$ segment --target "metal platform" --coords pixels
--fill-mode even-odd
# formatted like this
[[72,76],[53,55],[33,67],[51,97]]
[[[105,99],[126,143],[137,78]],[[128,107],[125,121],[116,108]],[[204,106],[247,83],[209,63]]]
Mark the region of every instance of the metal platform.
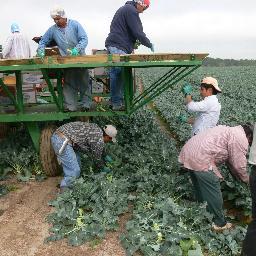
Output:
[[[1,77],[0,79],[0,87],[9,98],[11,102],[11,106],[4,106],[0,104],[0,122],[26,122],[31,136],[37,149],[39,147],[37,142],[39,137],[38,122],[57,121],[67,120],[72,117],[91,116],[100,116],[129,115],[133,113],[182,79],[201,66],[203,59],[209,54],[196,54],[192,53],[184,54],[163,53],[161,54],[145,54],[123,55],[108,55],[104,54],[70,57],[52,56],[43,58],[36,58],[17,60],[0,60],[0,73],[15,74],[16,80],[16,95],[12,93]],[[62,78],[63,70],[69,68],[77,68],[81,67],[91,69],[102,67],[108,68],[115,67],[121,67],[124,84],[124,89],[125,111],[111,111],[107,104],[103,103],[96,104],[92,110],[87,112],[78,111],[76,112],[64,112],[64,107]],[[41,71],[43,77],[47,83],[49,92],[51,96],[52,101],[47,104],[25,104],[23,99],[22,82],[22,71]],[[142,92],[139,92],[134,85],[134,69],[143,68],[155,68],[162,67],[168,68],[166,73],[159,78]],[[55,88],[51,81],[50,74],[53,70],[56,75],[57,83]],[[106,95],[107,100],[110,95]]]

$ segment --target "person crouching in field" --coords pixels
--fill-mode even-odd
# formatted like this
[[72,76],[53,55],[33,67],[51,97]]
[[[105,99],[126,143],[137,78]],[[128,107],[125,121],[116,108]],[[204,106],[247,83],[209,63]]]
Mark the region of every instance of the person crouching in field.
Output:
[[251,169],[250,178],[250,188],[252,200],[252,220],[250,224],[248,226],[247,233],[245,239],[243,243],[243,248],[241,256],[255,256],[256,254],[256,124],[254,127],[254,136],[252,144],[250,151],[249,159],[248,163],[252,165]]
[[107,172],[112,171],[105,164],[112,162],[111,157],[104,154],[104,143],[111,142],[116,142],[117,131],[115,127],[111,125],[106,125],[102,130],[97,124],[84,122],[72,122],[63,125],[58,128],[53,134],[51,138],[51,142],[56,155],[63,168],[64,176],[61,182],[60,187],[60,191],[61,193],[73,186],[72,185],[73,181],[80,176],[81,169],[79,152],[89,153],[93,158],[98,169],[102,171]]
[[223,178],[216,165],[227,162],[231,170],[232,174],[244,182],[249,184],[249,177],[247,173],[247,161],[246,157],[249,145],[251,145],[253,137],[253,126],[246,124],[232,127],[221,125],[206,130],[192,137],[183,147],[179,156],[179,161],[190,174],[193,185],[196,198],[198,202],[207,202],[207,208],[209,212],[213,214],[213,229],[217,231],[221,231],[232,227],[232,224],[227,222],[224,216],[223,209],[223,200],[221,191],[220,180]]

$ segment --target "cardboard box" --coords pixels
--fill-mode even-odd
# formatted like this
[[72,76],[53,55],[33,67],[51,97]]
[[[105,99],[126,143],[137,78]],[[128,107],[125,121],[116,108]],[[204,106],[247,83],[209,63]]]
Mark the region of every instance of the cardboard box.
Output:
[[33,84],[23,84],[22,86],[23,102],[26,103],[36,103],[36,86]]
[[30,72],[28,73],[24,73],[22,74],[23,84],[39,84],[43,82],[43,75],[41,74]]

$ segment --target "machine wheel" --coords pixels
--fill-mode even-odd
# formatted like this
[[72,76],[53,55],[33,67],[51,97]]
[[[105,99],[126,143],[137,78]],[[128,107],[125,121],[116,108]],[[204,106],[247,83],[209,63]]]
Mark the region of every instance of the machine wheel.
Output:
[[1,139],[5,138],[8,133],[8,131],[9,127],[7,123],[0,123],[0,139]]
[[60,174],[61,170],[60,166],[57,161],[57,158],[51,144],[51,136],[56,129],[56,127],[52,126],[47,126],[41,131],[40,142],[40,158],[43,169],[46,175],[52,177],[57,176]]

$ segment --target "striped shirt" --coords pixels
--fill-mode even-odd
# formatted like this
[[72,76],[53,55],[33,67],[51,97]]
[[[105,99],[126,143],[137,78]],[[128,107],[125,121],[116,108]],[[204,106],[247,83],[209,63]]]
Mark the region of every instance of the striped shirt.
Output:
[[205,97],[203,101],[197,102],[192,101],[187,104],[187,108],[189,112],[198,112],[198,114],[193,125],[192,134],[193,135],[197,134],[202,131],[206,129],[215,127],[218,123],[220,114],[221,106],[216,95],[210,95],[212,96]]
[[96,164],[98,168],[100,168],[104,166],[104,160],[102,159],[104,151],[104,147],[103,132],[101,128],[96,124],[92,123],[80,122],[72,122],[63,125],[58,128],[57,131],[62,133],[63,134],[70,140],[71,140],[73,147],[75,150],[79,150],[88,153],[90,153],[95,160],[96,160]]
[[246,156],[248,149],[249,144],[245,133],[242,126],[231,127],[225,126],[220,125],[202,132],[197,135],[192,137],[183,147],[180,153],[179,158],[179,162],[186,168],[190,170],[199,171],[207,171],[212,170],[219,178],[223,178],[221,174],[216,165],[223,163],[227,161],[231,169],[232,173],[243,181],[247,182],[249,178],[247,172],[247,163]]

